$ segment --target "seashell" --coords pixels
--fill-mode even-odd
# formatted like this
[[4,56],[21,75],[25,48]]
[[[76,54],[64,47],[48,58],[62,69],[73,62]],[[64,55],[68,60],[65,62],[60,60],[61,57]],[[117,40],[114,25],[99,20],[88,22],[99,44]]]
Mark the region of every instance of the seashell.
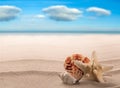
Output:
[[73,55],[66,58],[64,63],[64,67],[67,72],[78,81],[83,77],[84,73],[84,72],[79,66],[79,68],[74,64],[74,60],[75,62],[76,60],[81,62],[82,63],[89,63],[90,61],[88,58],[83,56],[84,55],[78,54],[73,54]]
[[64,73],[59,74],[59,76],[63,82],[63,83],[72,85],[77,83],[78,81],[71,75],[67,72],[62,72]]
[[101,83],[104,83],[105,81],[103,76],[104,76],[103,74],[108,71],[112,69],[114,67],[112,66],[106,66],[106,67],[101,65],[98,61],[97,58],[96,52],[94,51],[93,50],[91,60],[87,57],[82,56],[84,55],[78,54],[73,54],[72,56],[68,56],[65,60],[64,65],[64,69],[65,67],[66,72],[62,73],[59,75],[63,82],[63,83],[70,84],[74,84],[78,83],[80,79],[84,76],[85,76],[89,79],[94,80]]

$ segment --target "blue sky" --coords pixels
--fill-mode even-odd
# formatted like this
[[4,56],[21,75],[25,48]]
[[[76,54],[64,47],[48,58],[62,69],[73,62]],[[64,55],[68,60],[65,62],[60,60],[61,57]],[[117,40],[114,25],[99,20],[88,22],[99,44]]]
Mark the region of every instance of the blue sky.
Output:
[[120,31],[120,1],[118,0],[74,0],[0,0],[0,31],[48,31],[46,30],[51,31],[51,30],[58,31],[92,31]]

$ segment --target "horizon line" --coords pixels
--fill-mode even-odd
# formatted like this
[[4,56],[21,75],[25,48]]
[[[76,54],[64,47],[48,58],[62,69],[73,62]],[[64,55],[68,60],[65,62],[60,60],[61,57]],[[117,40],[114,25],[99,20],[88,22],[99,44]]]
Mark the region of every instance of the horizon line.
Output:
[[54,30],[49,31],[51,30],[33,30],[35,31],[31,30],[32,31],[28,30],[24,30],[26,31],[21,30],[17,31],[13,30],[9,31],[8,30],[6,31],[0,31],[0,33],[106,33],[110,34],[108,33],[112,34],[110,33],[116,34],[120,34],[120,31],[112,31],[114,30],[109,31],[105,31],[101,30],[103,31],[98,30],[98,31],[93,30],[89,31],[82,31],[76,30],[74,31],[71,30],[67,31],[69,30],[62,31],[64,30],[59,31],[61,30],[58,31]]

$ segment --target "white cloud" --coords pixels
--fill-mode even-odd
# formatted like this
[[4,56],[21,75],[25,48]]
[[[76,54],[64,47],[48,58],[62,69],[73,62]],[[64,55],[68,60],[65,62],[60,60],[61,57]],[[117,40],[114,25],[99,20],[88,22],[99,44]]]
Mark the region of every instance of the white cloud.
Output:
[[82,11],[79,10],[75,8],[69,8],[65,6],[61,5],[57,5],[55,6],[51,6],[47,8],[44,8],[42,11],[46,14],[47,14],[49,18],[57,21],[71,21],[75,20],[79,17],[82,16]]
[[38,15],[36,15],[35,18],[41,18],[39,19],[45,18],[45,16],[40,14]]
[[89,12],[92,12],[96,14],[98,16],[107,16],[111,14],[111,12],[112,11],[108,10],[102,8],[96,7],[90,7],[86,10]]
[[0,21],[7,21],[15,19],[21,11],[21,9],[17,7],[13,6],[3,5],[5,6],[0,6]]

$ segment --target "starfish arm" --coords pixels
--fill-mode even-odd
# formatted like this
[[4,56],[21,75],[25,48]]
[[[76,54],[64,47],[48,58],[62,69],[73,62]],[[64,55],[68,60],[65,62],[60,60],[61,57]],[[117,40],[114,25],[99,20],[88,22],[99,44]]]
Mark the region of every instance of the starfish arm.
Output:
[[102,67],[103,72],[105,72],[109,71],[113,69],[113,66],[104,66],[106,67]]
[[98,70],[93,70],[93,72],[95,80],[101,83],[104,83],[105,82],[103,78],[102,72],[96,71]]
[[94,63],[99,64],[98,60],[97,59],[96,51],[94,51],[92,52],[91,61]]
[[89,77],[90,77],[90,74],[88,73],[84,76]]
[[75,60],[74,63],[74,64],[84,72],[85,72],[85,70],[87,66],[87,65],[83,63],[80,61]]

